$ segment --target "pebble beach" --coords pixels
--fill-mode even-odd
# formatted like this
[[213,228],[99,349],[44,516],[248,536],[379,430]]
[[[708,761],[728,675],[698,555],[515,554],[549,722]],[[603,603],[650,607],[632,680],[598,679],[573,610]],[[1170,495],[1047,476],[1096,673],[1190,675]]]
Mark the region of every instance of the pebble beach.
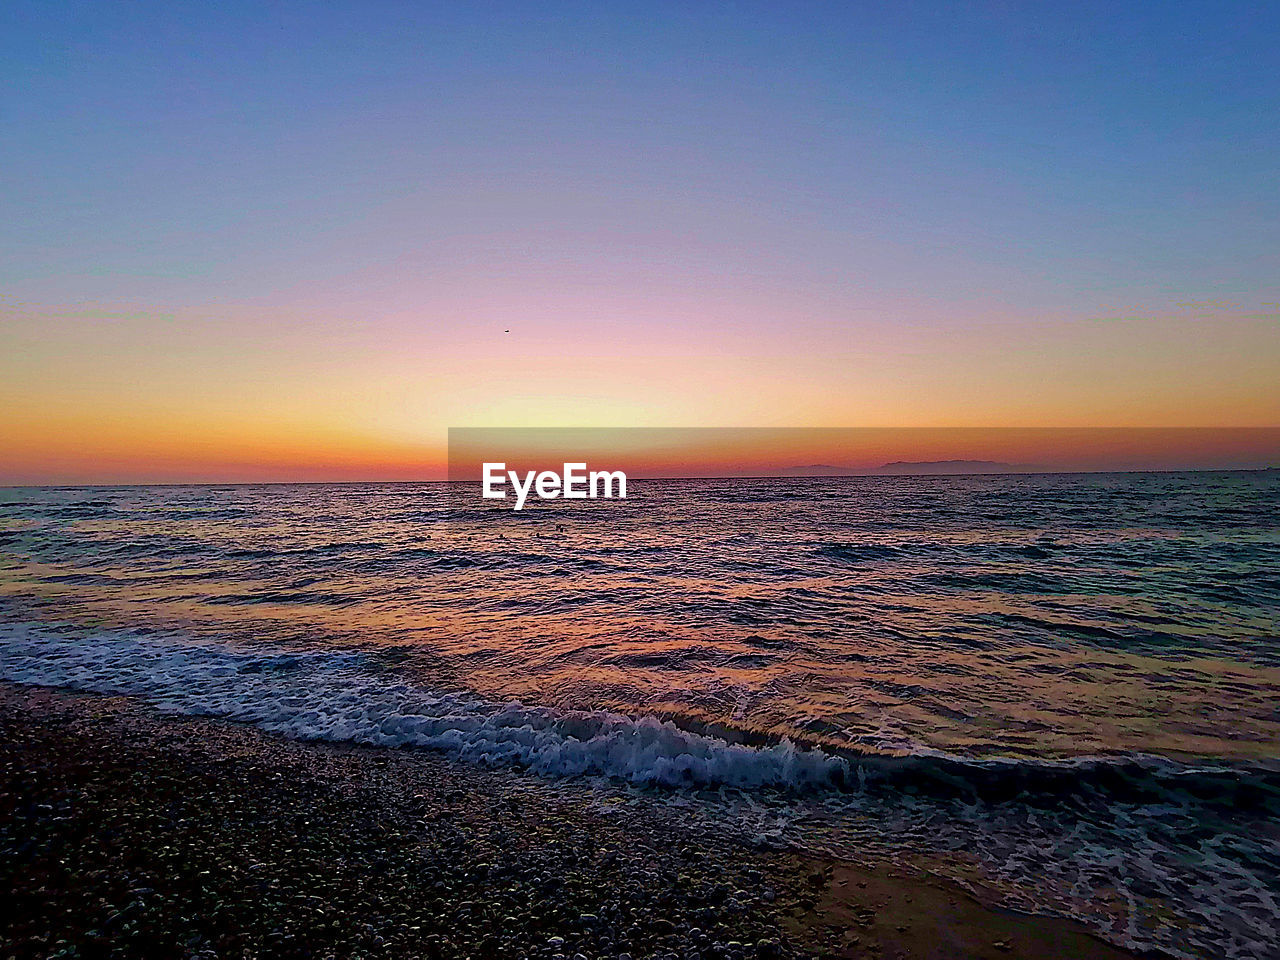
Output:
[[662,803],[609,804],[584,785],[547,783],[522,772],[476,768],[432,753],[290,740],[222,721],[161,716],[140,702],[6,684],[0,691],[0,881],[12,893],[0,927],[4,958],[87,957],[282,957],[563,958],[900,958],[1115,958],[1131,956],[1094,938],[1074,922],[989,911],[956,887],[903,864],[835,860],[752,845],[748,839],[679,820]]

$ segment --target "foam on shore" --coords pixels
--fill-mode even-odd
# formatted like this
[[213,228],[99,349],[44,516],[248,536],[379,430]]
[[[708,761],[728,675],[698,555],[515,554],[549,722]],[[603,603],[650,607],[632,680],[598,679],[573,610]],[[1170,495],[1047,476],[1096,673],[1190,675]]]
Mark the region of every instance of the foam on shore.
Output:
[[371,655],[355,652],[260,653],[212,645],[193,645],[123,632],[106,632],[75,638],[27,626],[8,626],[0,637],[0,677],[7,680],[105,694],[143,697],[170,713],[217,717],[249,723],[297,738],[441,750],[467,760],[492,765],[519,765],[539,773],[556,776],[599,775],[635,784],[799,788],[841,782],[848,762],[818,750],[804,750],[785,740],[766,748],[741,745],[694,733],[653,717],[631,718],[603,711],[564,711],[486,700],[473,695],[438,692],[406,682],[382,670]]

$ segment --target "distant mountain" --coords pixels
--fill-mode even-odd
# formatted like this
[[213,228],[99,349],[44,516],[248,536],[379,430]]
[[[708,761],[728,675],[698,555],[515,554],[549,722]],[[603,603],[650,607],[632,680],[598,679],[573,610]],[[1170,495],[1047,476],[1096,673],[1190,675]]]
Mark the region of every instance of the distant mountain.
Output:
[[846,467],[822,464],[807,465],[785,468],[779,473],[784,476],[803,477],[902,475],[957,475],[1031,472],[1037,469],[1032,466],[982,460],[942,460],[938,461],[895,461],[876,467]]
[[920,461],[896,461],[885,464],[871,472],[880,475],[943,474],[979,474],[1024,472],[1032,468],[1027,465],[1017,465],[1003,462],[980,460],[960,460]]

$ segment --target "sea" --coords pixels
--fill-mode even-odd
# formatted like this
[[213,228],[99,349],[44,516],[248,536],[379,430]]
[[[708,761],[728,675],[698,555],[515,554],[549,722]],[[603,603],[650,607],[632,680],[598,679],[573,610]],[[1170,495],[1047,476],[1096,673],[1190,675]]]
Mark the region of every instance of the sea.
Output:
[[140,698],[166,713],[219,717],[293,737],[446,752],[463,762],[524,769],[551,785],[571,782],[722,824],[755,843],[920,863],[1006,908],[1078,918],[1111,942],[1185,958],[1280,957],[1280,474],[1240,472],[630,481],[626,500],[530,501],[521,512],[480,497],[478,485],[436,483],[0,488],[0,680]]

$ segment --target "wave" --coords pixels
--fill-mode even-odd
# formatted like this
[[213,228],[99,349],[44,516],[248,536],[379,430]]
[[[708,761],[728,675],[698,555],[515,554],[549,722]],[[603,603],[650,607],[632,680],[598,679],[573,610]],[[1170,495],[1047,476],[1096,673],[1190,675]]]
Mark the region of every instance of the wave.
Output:
[[869,562],[897,558],[901,553],[900,548],[890,544],[869,542],[867,543],[835,543],[822,546],[816,552],[818,556],[850,563]]
[[1057,809],[1068,803],[1075,805],[1153,805],[1191,802],[1204,812],[1280,815],[1280,764],[1213,761],[1191,764],[1156,756],[1128,755],[1058,759],[996,758],[983,759],[963,758],[932,750],[921,750],[906,756],[883,757],[862,755],[853,765],[861,789],[871,793],[895,791],[921,797],[987,804],[1015,803],[1024,808]]
[[350,606],[365,602],[367,598],[359,595],[350,595],[324,591],[288,590],[279,590],[227,595],[214,595],[201,598],[204,602],[217,605],[240,606],[297,604],[342,607]]
[[165,712],[230,719],[299,738],[434,749],[488,765],[517,765],[541,774],[560,776],[596,775],[644,785],[794,789],[843,783],[848,761],[783,740],[768,747],[747,746],[700,735],[654,717],[633,718],[602,711],[566,711],[488,700],[474,695],[434,691],[406,682],[381,668],[374,656],[361,652],[261,653],[211,645],[192,645],[124,632],[72,637],[25,625],[11,628],[0,638],[0,678],[14,682],[149,699]]
[[140,696],[171,713],[223,717],[299,738],[441,750],[479,763],[521,766],[551,776],[596,775],[642,784],[709,787],[827,789],[875,796],[890,793],[938,799],[1049,806],[1068,800],[1142,804],[1187,799],[1232,811],[1280,811],[1280,764],[1216,761],[1188,764],[1153,756],[1080,757],[1071,759],[967,758],[925,748],[886,753],[807,746],[787,738],[745,744],[652,716],[632,717],[605,711],[576,711],[489,700],[471,693],[437,691],[402,679],[370,651],[263,652],[124,631],[71,636],[34,624],[7,625],[0,637],[0,679],[112,695]]

